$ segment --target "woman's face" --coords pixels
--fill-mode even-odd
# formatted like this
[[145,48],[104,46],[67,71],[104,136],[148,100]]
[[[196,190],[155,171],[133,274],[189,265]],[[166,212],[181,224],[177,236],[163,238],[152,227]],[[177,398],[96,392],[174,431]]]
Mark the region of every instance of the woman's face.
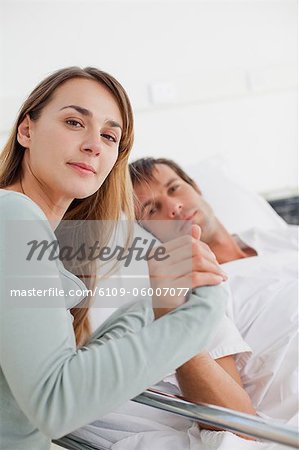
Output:
[[40,116],[35,122],[27,116],[19,127],[18,134],[18,141],[26,148],[23,162],[24,180],[37,184],[49,194],[58,201],[63,199],[71,201],[75,198],[85,198],[96,192],[102,184],[117,160],[119,144],[122,132],[122,120],[120,110],[114,98],[107,88],[92,80],[76,78],[66,82],[56,90],[51,100],[42,111]]

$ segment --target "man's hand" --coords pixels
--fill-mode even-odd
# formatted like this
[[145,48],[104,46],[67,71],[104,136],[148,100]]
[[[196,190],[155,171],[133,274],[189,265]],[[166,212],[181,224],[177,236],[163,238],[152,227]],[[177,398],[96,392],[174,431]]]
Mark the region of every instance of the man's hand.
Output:
[[[153,259],[149,260],[149,272],[151,281],[151,285],[154,291],[153,300],[153,305],[156,319],[185,302],[185,296],[179,290],[183,288],[191,289],[197,287],[211,285],[216,285],[227,279],[226,275],[222,270],[217,261],[215,256],[208,246],[200,240],[201,230],[198,225],[192,225],[192,231],[191,235],[185,235],[168,242],[164,244],[168,258],[163,261],[158,261]],[[169,293],[163,296],[164,291]],[[163,295],[157,295],[159,291]]]

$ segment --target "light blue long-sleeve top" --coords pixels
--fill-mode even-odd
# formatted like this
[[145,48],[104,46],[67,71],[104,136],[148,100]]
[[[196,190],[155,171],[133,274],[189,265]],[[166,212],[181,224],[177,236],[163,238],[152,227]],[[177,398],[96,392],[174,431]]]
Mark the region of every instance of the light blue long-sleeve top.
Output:
[[28,239],[52,241],[56,239],[50,225],[41,209],[27,197],[21,194],[1,189],[0,194],[0,374],[0,450],[49,450],[51,439],[59,438],[86,424],[98,419],[153,385],[203,349],[225,309],[226,292],[221,286],[200,288],[195,290],[186,303],[155,321],[150,301],[141,301],[119,309],[95,332],[87,345],[77,350],[72,323],[72,317],[68,310],[72,305],[68,298],[43,296],[32,298],[26,297],[18,299],[10,295],[10,288],[33,287],[84,288],[83,282],[64,269],[60,261],[25,261]]

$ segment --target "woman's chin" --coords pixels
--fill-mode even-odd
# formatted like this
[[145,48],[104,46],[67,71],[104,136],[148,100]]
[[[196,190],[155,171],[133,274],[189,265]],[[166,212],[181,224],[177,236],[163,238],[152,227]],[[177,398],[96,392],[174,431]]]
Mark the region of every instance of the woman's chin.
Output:
[[83,189],[79,190],[78,189],[75,193],[74,191],[74,198],[77,199],[84,199],[89,197],[93,195],[99,189]]
[[78,193],[74,195],[74,199],[82,200],[87,198],[94,194],[94,192],[87,192],[83,193]]
[[60,185],[61,192],[65,191],[64,192],[64,195],[69,198],[82,200],[91,196],[96,192],[98,191],[100,186],[96,183],[90,183],[86,182],[82,183],[80,179],[81,182],[77,183],[72,182],[70,183],[65,183],[64,187]]

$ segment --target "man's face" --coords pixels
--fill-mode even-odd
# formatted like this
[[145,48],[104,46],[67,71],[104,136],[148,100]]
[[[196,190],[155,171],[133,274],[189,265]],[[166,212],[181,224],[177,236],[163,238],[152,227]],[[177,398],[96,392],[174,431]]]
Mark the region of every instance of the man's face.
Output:
[[211,207],[204,199],[202,195],[198,192],[189,184],[183,180],[168,166],[164,164],[157,164],[153,173],[154,179],[148,182],[139,183],[134,186],[135,193],[140,203],[135,203],[135,213],[137,218],[147,230],[151,232],[163,242],[165,242],[188,232],[191,228],[191,224],[198,224],[202,230],[202,235],[201,239],[208,244],[212,237],[217,225],[217,220]]

